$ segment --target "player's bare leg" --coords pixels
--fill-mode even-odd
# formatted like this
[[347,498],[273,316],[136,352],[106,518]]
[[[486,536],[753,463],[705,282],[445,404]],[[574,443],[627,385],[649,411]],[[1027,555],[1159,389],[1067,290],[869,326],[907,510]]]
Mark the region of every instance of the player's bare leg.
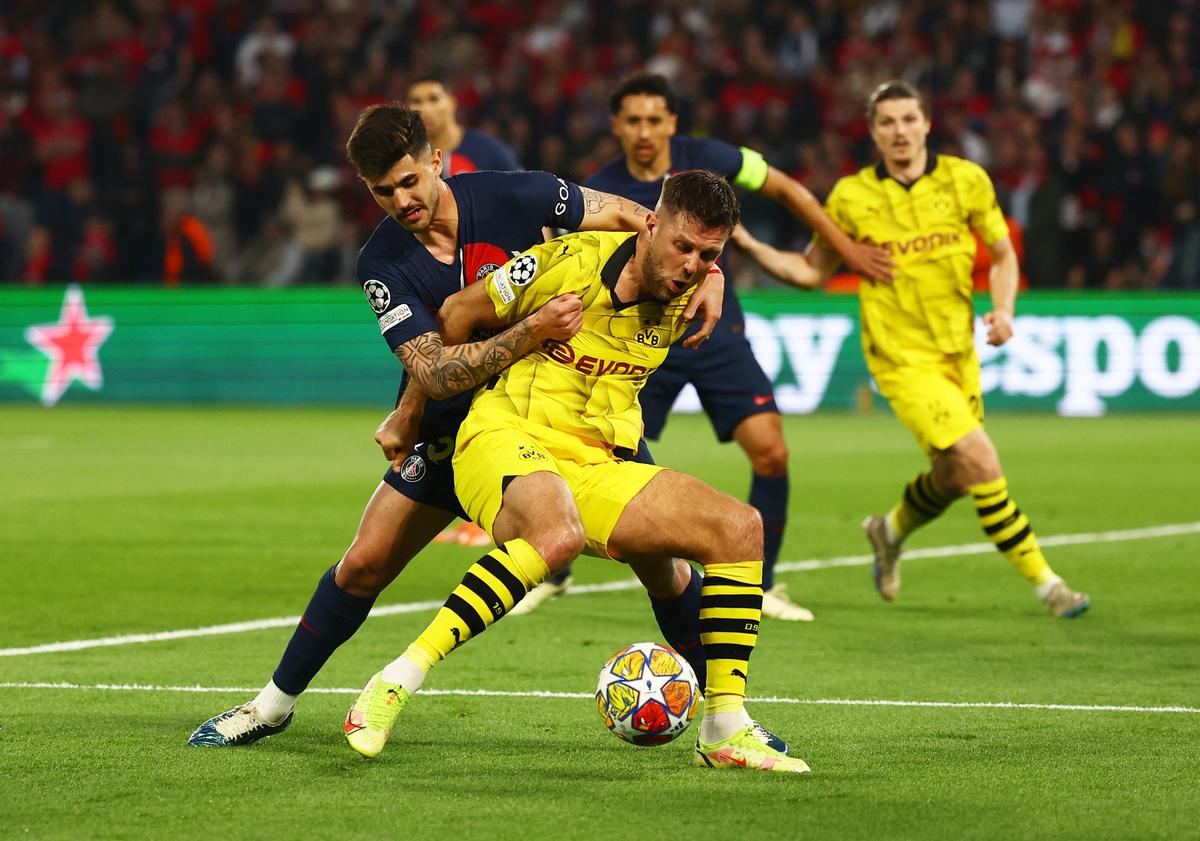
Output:
[[448,512],[413,501],[381,481],[365,508],[352,544],[337,565],[322,577],[271,681],[252,700],[201,723],[189,739],[192,746],[219,747],[245,745],[283,730],[292,722],[294,703],[336,649],[357,631],[378,594],[396,578],[412,558],[454,517]]
[[764,526],[763,613],[765,617],[787,621],[812,621],[815,617],[810,610],[794,602],[788,594],[786,584],[777,584],[774,579],[774,568],[778,559],[787,517],[789,488],[788,475],[789,453],[783,433],[781,414],[771,411],[751,415],[740,422],[733,430],[733,437],[749,458],[753,470],[749,504],[757,509],[762,517]]
[[353,750],[369,758],[379,755],[388,740],[395,720],[421,686],[428,672],[455,649],[483,632],[502,617],[552,571],[563,569],[583,551],[586,536],[574,498],[562,477],[554,472],[541,471],[514,478],[504,491],[501,507],[491,530],[497,546],[473,564],[432,621],[402,655],[372,677],[348,713],[343,730]]
[[705,567],[700,628],[708,665],[705,692],[705,712],[698,741],[696,763],[711,767],[745,767],[777,771],[807,771],[808,765],[763,744],[756,735],[743,707],[749,658],[756,641],[761,613],[761,575],[762,525],[756,510],[686,475],[668,469],[657,474],[625,508],[607,543],[611,555],[640,569],[656,559],[691,558]]

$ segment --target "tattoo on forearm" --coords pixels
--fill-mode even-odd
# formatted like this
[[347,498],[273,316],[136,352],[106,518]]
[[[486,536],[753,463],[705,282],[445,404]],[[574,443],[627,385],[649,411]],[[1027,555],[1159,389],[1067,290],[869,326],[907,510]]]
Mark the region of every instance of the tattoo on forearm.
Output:
[[638,218],[645,216],[648,212],[646,208],[634,202],[628,201],[623,198],[589,188],[580,187],[584,201],[586,214],[593,215],[601,212],[607,207],[615,205],[619,213],[626,214],[631,214]]
[[444,399],[475,387],[503,370],[535,347],[536,340],[531,330],[522,321],[488,340],[460,345],[444,346],[440,335],[434,332],[423,334],[396,348],[395,354],[413,379],[434,399]]

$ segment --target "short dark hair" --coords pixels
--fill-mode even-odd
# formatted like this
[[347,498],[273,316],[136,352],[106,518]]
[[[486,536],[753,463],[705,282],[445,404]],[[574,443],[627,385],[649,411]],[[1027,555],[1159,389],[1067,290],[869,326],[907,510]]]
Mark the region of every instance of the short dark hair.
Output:
[[867,98],[865,113],[869,124],[873,122],[878,103],[886,100],[905,99],[915,99],[923,115],[928,119],[930,115],[926,103],[916,87],[904,80],[889,80],[877,86]]
[[360,175],[367,180],[377,180],[387,174],[398,161],[410,154],[415,159],[430,148],[425,126],[420,114],[398,103],[371,105],[361,112],[346,144],[347,156]]
[[731,232],[738,222],[740,214],[739,203],[731,185],[722,177],[713,172],[705,170],[690,170],[671,175],[665,182],[659,202],[659,207],[674,213],[690,216],[708,228],[724,228]]
[[678,114],[678,102],[666,77],[661,74],[649,73],[638,73],[624,78],[613,92],[610,99],[610,111],[614,116],[620,112],[625,97],[635,95],[659,96],[665,100],[667,110],[672,114]]
[[409,90],[419,84],[423,84],[427,83],[440,85],[449,92],[448,87],[445,82],[440,76],[432,74],[422,74],[410,80],[407,86]]

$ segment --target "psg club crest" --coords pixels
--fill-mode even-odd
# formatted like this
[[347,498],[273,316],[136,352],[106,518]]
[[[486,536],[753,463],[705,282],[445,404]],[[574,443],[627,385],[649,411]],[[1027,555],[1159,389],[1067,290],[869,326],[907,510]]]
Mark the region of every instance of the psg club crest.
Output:
[[386,312],[390,304],[390,292],[387,286],[379,280],[371,279],[366,282],[363,287],[364,293],[373,310],[377,315],[381,315]]
[[415,483],[424,478],[426,471],[426,465],[424,460],[420,455],[414,454],[408,457],[404,462],[401,468],[400,475],[403,480],[410,483]]

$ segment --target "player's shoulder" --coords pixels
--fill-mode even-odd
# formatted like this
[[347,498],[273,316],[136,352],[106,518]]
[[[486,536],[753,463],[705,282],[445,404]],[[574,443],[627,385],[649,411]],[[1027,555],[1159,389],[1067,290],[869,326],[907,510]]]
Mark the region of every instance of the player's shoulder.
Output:
[[675,135],[671,140],[671,171],[690,169],[709,169],[727,174],[722,171],[736,165],[735,160],[740,163],[741,155],[740,149],[721,139],[680,135]]
[[358,252],[356,264],[360,282],[383,275],[394,278],[402,272],[398,271],[408,262],[416,242],[412,235],[405,231],[401,225],[389,216],[379,223]]
[[846,200],[853,201],[855,197],[877,193],[882,189],[883,179],[880,175],[878,165],[863,167],[854,172],[839,178],[835,183],[830,193],[828,201]]
[[990,177],[982,166],[975,162],[968,159],[946,154],[937,154],[936,163],[932,170],[933,174],[945,179],[972,184],[992,183]]

